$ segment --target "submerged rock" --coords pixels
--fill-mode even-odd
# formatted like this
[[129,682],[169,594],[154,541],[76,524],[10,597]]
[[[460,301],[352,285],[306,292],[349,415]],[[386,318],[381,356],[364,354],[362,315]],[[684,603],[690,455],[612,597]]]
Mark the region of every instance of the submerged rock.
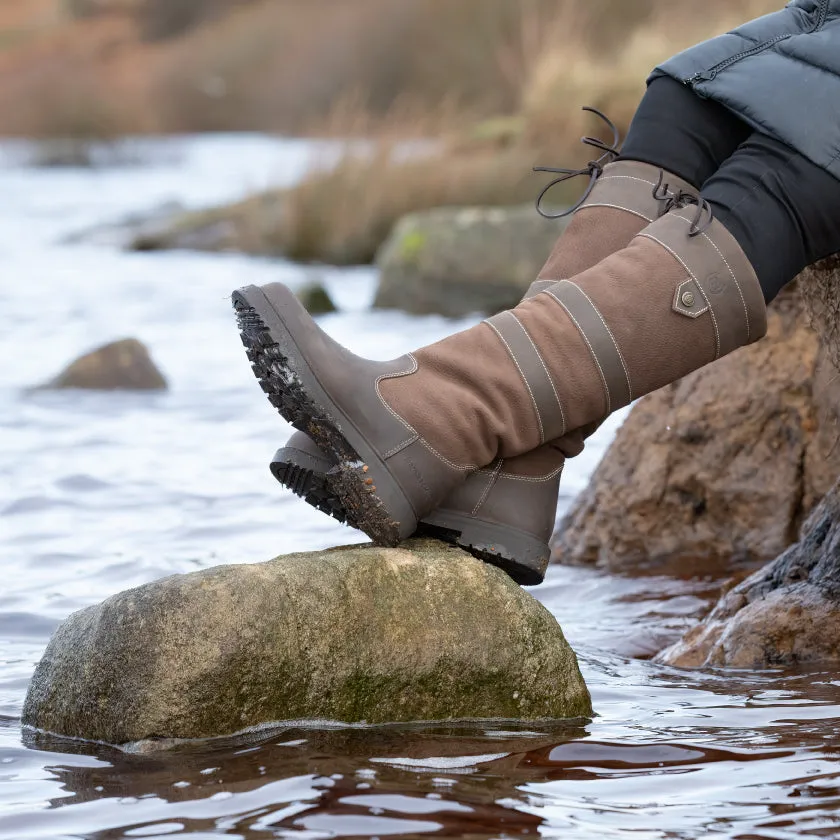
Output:
[[790,548],[776,560],[747,579],[724,596],[707,619],[688,633],[684,639],[658,656],[659,661],[683,667],[722,666],[751,669],[806,664],[837,664],[840,660],[840,485],[834,487],[812,514],[804,527],[801,541]]
[[299,299],[311,316],[331,313],[337,311],[337,308],[325,287],[321,283],[315,282],[311,282],[300,289],[296,294]]
[[199,738],[223,735],[268,722],[301,719],[380,722],[477,718],[555,719],[585,716],[591,713],[590,698],[573,653],[552,614],[499,570],[434,540],[414,540],[397,549],[356,546],[285,556],[264,564],[227,566],[168,578],[120,594],[71,616],[56,631],[32,680],[24,708],[23,723],[55,733],[122,744],[152,738]]
[[394,308],[418,314],[440,314],[450,317],[459,317],[476,312],[493,313],[514,306],[521,298],[542,267],[565,224],[565,220],[548,220],[540,216],[532,205],[503,208],[442,208],[406,216],[398,224],[377,255],[376,263],[382,272],[374,306],[384,308]]
[[106,344],[82,356],[73,362],[56,377],[40,387],[46,389],[66,389],[71,388],[101,390],[162,390],[167,388],[166,380],[156,366],[144,344],[136,339],[128,338]]
[[818,336],[808,327],[797,292],[791,291],[770,309],[768,338],[723,359],[641,400],[633,409],[589,483],[561,525],[554,541],[554,561],[579,564],[594,564],[616,570],[650,567],[679,574],[726,574],[737,568],[751,569],[776,557],[796,540],[803,518],[831,487],[840,471],[840,447],[836,446],[836,403],[840,394],[836,374],[821,351]]

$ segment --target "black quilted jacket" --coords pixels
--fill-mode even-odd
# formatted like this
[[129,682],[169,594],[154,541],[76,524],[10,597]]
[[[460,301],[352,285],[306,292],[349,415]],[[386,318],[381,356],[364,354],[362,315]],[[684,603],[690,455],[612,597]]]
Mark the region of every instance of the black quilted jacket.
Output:
[[720,102],[758,130],[781,140],[840,179],[840,0],[793,0],[783,10],[752,21],[727,34],[702,43],[672,58],[657,68],[651,78],[666,74],[690,86],[700,95]]

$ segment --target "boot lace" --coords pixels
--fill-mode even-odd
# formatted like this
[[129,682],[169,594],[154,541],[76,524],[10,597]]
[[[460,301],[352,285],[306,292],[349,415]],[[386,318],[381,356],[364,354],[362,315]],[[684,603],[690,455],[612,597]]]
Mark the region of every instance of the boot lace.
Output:
[[[585,145],[590,146],[602,152],[601,156],[595,160],[590,161],[586,166],[580,169],[574,169],[543,167],[534,167],[533,172],[545,172],[559,175],[545,186],[536,200],[536,208],[540,215],[549,219],[558,219],[572,214],[587,200],[603,170],[605,165],[615,160],[619,153],[620,133],[612,121],[600,111],[591,107],[585,107],[581,110],[595,114],[606,123],[613,135],[613,140],[611,145],[601,139],[594,137],[584,136],[580,141]],[[545,197],[555,186],[566,181],[584,175],[589,175],[589,182],[582,196],[574,206],[560,213],[551,213],[544,210],[542,204]]]
[[659,214],[660,218],[673,209],[679,209],[691,205],[696,206],[696,211],[690,223],[688,235],[693,238],[707,231],[714,219],[711,206],[699,193],[680,189],[676,191],[671,190],[665,180],[665,170],[660,170],[658,181],[652,191],[652,197],[660,203]]

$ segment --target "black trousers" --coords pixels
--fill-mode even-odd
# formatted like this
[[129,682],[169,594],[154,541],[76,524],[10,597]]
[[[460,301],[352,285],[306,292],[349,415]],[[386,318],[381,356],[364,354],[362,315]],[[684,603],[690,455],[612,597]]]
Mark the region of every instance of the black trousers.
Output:
[[620,157],[645,162],[672,172],[694,185],[708,202],[715,216],[737,240],[754,268],[768,303],[807,265],[840,251],[840,181],[784,144],[754,130],[721,105],[698,97],[691,89],[665,76],[652,81],[634,118]]

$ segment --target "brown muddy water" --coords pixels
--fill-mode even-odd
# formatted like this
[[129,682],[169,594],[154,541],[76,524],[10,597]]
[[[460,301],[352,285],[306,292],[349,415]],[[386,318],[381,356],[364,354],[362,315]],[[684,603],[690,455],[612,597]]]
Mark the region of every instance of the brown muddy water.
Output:
[[[268,182],[288,182],[298,177],[314,146],[255,137],[206,137],[161,143],[159,162],[126,169],[51,171],[27,169],[0,154],[0,254],[0,305],[6,314],[0,340],[0,835],[3,840],[160,837],[323,838],[344,837],[773,838],[840,836],[840,680],[835,673],[686,672],[653,664],[647,659],[695,622],[721,590],[721,580],[611,576],[588,569],[551,568],[547,583],[532,591],[557,617],[579,655],[598,716],[591,720],[527,726],[508,721],[367,728],[295,722],[232,738],[147,754],[57,739],[21,729],[20,711],[31,674],[55,625],[70,613],[120,590],[166,575],[364,539],[278,490],[266,463],[289,429],[269,408],[247,369],[226,298],[232,287],[278,279],[298,285],[313,271],[287,263],[197,254],[129,255],[106,242],[67,242],[79,230],[174,201],[196,206],[230,198]],[[374,279],[368,270],[341,271],[317,270],[337,295],[341,311],[322,320],[332,334],[358,352],[385,358],[438,338],[460,324],[368,310]],[[170,392],[151,396],[28,392],[76,354],[99,342],[130,335],[144,339],[170,379]],[[584,483],[615,430],[613,422],[568,469],[560,505],[565,507]]]

